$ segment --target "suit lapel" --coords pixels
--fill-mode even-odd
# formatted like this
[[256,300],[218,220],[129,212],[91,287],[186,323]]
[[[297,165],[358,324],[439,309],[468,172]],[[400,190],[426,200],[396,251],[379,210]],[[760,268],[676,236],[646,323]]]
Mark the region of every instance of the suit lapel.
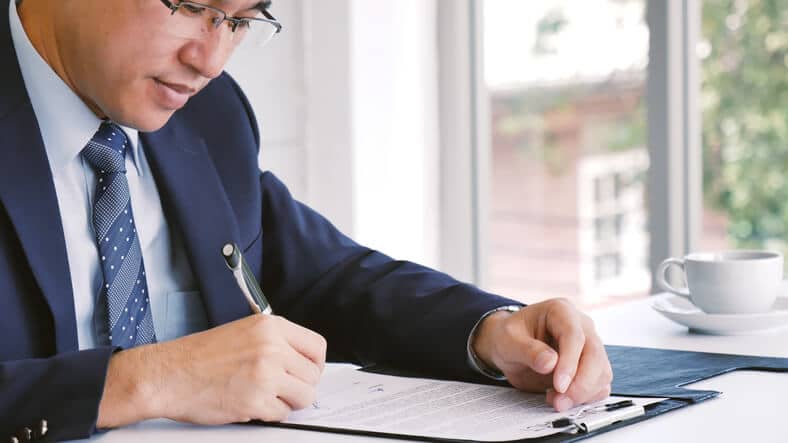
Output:
[[[187,252],[210,320],[213,326],[235,320],[249,314],[249,308],[238,292],[235,282],[220,253],[222,246],[229,241],[239,244],[239,233],[230,204],[202,139],[193,136],[174,119],[157,133],[141,134],[144,148],[150,159],[167,217],[183,232]],[[72,285],[58,203],[46,153],[34,113],[28,101],[0,120],[0,134],[4,135],[0,158],[0,198],[17,232],[29,265],[49,306],[55,324],[57,353],[78,349]]]
[[78,349],[73,293],[64,237],[58,203],[48,161],[38,125],[31,106],[27,104],[0,121],[0,133],[4,136],[3,146],[0,150],[0,198],[16,230],[31,269],[48,304],[54,320],[57,353]]
[[[0,133],[3,137],[0,143],[0,199],[18,235],[28,263],[53,316],[57,353],[78,349],[74,299],[63,230],[55,189],[43,141],[19,68],[7,19],[0,20],[0,93]],[[203,141],[192,135],[174,119],[157,133],[142,134],[145,148],[152,165],[168,219],[181,228],[192,268],[199,283],[205,307],[213,325],[223,324],[249,314],[249,310],[220,254],[221,246],[228,241],[239,242],[238,226],[232,216],[233,212]]]
[[18,235],[28,263],[49,307],[54,323],[56,350],[60,352],[76,350],[78,346],[72,285],[58,203],[47,157],[36,118],[23,81],[10,35],[7,13],[0,27],[0,87],[0,132],[3,138],[0,147],[0,199]]
[[250,311],[221,255],[221,247],[228,242],[239,243],[239,230],[230,204],[204,141],[179,122],[176,114],[164,128],[154,133],[141,134],[144,148],[153,170],[168,220],[182,232],[185,246],[195,277],[199,283],[201,296],[212,325],[217,326],[249,315]]

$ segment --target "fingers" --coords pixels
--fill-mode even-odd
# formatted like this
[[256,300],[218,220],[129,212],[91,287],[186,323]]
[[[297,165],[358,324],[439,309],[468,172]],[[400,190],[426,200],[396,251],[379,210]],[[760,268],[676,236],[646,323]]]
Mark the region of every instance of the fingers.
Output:
[[275,321],[287,345],[279,348],[279,361],[284,372],[281,376],[277,395],[293,409],[301,409],[309,405],[314,400],[315,387],[319,382],[325,363],[325,354],[326,350],[325,341],[322,336],[287,320],[282,317],[272,316],[270,320]]
[[571,408],[575,405],[574,401],[565,394],[561,394],[553,389],[549,389],[546,394],[546,399],[547,403],[552,405],[555,410],[559,412],[563,412]]
[[289,345],[317,365],[322,372],[325,366],[325,362],[327,345],[326,341],[321,335],[317,333],[287,320],[282,317],[274,317],[281,321],[282,326],[285,330],[285,337]]
[[514,346],[507,347],[505,351],[504,360],[510,364],[523,364],[538,374],[548,374],[552,372],[558,360],[558,354],[548,345],[544,342],[524,334],[513,335]]
[[290,406],[283,400],[277,397],[270,397],[264,406],[259,409],[263,412],[257,417],[260,420],[267,422],[276,422],[285,420],[288,417],[292,410]]
[[[555,391],[547,393],[547,401],[560,411],[564,411],[576,405],[593,402],[609,396],[613,376],[609,361],[603,344],[594,329],[593,322],[586,316],[578,313],[577,316],[581,334],[576,331],[567,329],[567,333],[563,337],[558,337],[559,347],[559,362],[556,368],[556,380],[559,376],[559,371],[570,371],[574,369],[573,379],[569,385],[563,392],[559,390],[557,381]],[[550,319],[557,328],[567,328],[565,321],[568,316],[559,314]],[[580,340],[580,335],[584,338],[580,346],[580,355],[574,368],[567,362],[574,360],[575,342]],[[566,346],[571,346],[568,358],[565,353]]]
[[556,339],[558,347],[558,361],[555,367],[553,383],[556,391],[560,393],[565,393],[575,376],[582,351],[586,341],[579,314],[568,301],[558,300],[552,304],[547,314],[546,326],[550,335]]
[[592,403],[604,400],[608,398],[611,394],[611,385],[606,385],[608,386],[603,387],[597,394],[591,397],[592,398],[587,401],[587,403]]
[[305,408],[313,403],[315,399],[315,389],[313,385],[306,383],[299,379],[288,374],[281,378],[281,383],[278,389],[278,397],[292,410],[297,410]]
[[291,411],[309,406],[314,399],[318,382],[325,364],[326,343],[320,335],[278,316],[268,315],[252,315],[215,328],[157,345],[166,347],[166,357],[161,364],[175,374],[165,390],[167,409],[160,414],[183,421],[206,424],[220,424],[256,418],[265,421],[279,421],[285,419]]
[[[494,364],[500,368],[513,386],[528,391],[543,390],[552,387],[559,394],[565,394],[565,400],[560,396],[556,397],[566,407],[590,401],[611,383],[612,375],[606,353],[589,317],[578,312],[570,302],[559,299],[549,301],[530,306],[519,313],[503,319],[500,327],[494,328],[497,334],[489,343],[494,343],[492,356]],[[549,377],[549,382],[545,383],[545,376]]]
[[[596,401],[609,396],[612,379],[612,371],[603,345],[595,331],[593,323],[589,317],[579,312],[567,300],[555,299],[526,308],[530,311],[526,317],[526,326],[523,334],[513,334],[513,328],[504,328],[511,340],[499,354],[507,355],[506,361],[512,363],[508,368],[507,377],[514,386],[526,390],[530,390],[543,384],[545,375],[550,376],[550,383],[546,384],[548,401],[558,410],[566,410],[580,404]],[[556,349],[552,354],[558,358],[550,358],[551,345]],[[519,358],[512,356],[519,353]],[[526,380],[529,375],[533,380]],[[519,369],[515,363],[520,363]]]
[[592,396],[585,402],[575,402],[570,396],[556,392],[555,390],[549,389],[546,394],[546,402],[552,405],[556,411],[563,412],[571,408],[580,404],[597,402],[605,399],[609,397],[611,393],[611,388],[609,384],[599,390],[596,394]]
[[314,386],[319,382],[323,370],[317,364],[300,353],[293,349],[292,351],[284,363],[284,368],[287,373],[307,384]]
[[527,341],[525,348],[525,352],[527,356],[527,363],[530,368],[539,374],[548,374],[552,372],[558,361],[558,354],[544,342],[532,338]]
[[575,377],[571,384],[565,392],[566,395],[573,400],[575,404],[586,403],[592,401],[601,391],[610,386],[613,376],[606,352],[601,341],[592,330],[586,330],[587,337],[578,366]]
[[514,372],[507,375],[508,382],[514,387],[523,391],[530,392],[543,392],[552,387],[552,374],[538,374],[530,370],[523,370]]

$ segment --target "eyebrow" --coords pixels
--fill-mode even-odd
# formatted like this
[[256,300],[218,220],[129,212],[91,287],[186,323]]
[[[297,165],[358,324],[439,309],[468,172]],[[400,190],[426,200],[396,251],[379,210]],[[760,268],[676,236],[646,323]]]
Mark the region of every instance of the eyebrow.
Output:
[[[242,9],[247,11],[252,10],[266,11],[272,4],[272,0],[262,0],[254,4],[248,8]],[[235,3],[235,0],[219,0],[219,3],[226,5],[230,3]]]

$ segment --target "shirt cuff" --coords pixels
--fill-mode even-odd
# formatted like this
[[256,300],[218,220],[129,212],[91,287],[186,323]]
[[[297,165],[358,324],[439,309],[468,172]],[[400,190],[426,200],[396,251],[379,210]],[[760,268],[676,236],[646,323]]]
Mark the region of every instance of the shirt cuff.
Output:
[[472,349],[472,343],[479,326],[485,319],[494,313],[501,311],[516,312],[525,306],[523,305],[506,305],[494,309],[487,312],[479,319],[470,332],[467,342],[467,347],[468,363],[473,370],[492,379],[505,382],[506,378],[502,372],[497,368],[489,366],[480,359]]

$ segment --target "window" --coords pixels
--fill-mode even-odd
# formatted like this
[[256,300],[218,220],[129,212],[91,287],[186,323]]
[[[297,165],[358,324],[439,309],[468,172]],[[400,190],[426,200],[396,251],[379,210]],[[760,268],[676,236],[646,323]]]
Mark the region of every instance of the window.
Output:
[[491,101],[491,189],[487,216],[486,275],[491,290],[530,302],[554,296],[577,296],[579,305],[597,304],[614,296],[646,294],[650,288],[645,181],[650,163],[646,145],[645,91],[649,36],[645,18],[645,0],[544,1],[484,0],[484,74]]
[[705,0],[702,12],[702,37],[696,51],[701,60],[702,78],[701,103],[703,114],[703,129],[704,203],[701,245],[705,249],[736,248],[773,248],[788,253],[788,125],[788,29],[784,26],[787,18],[783,0],[744,1],[738,0]]

